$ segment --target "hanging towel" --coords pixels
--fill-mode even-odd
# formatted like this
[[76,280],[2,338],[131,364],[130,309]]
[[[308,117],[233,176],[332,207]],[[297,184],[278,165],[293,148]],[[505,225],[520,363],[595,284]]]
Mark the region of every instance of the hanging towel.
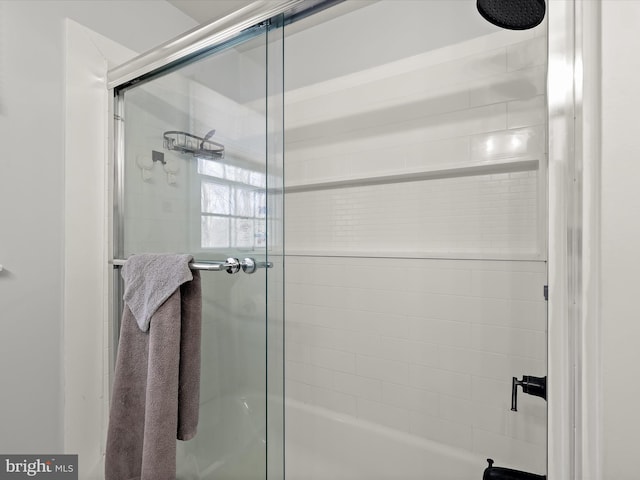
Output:
[[124,265],[122,272],[125,283],[124,306],[114,380],[106,449],[105,480],[176,480],[176,440],[190,440],[196,433],[199,403],[201,311],[200,272],[190,270],[188,264],[193,258],[187,255],[166,255],[145,254],[132,256]]

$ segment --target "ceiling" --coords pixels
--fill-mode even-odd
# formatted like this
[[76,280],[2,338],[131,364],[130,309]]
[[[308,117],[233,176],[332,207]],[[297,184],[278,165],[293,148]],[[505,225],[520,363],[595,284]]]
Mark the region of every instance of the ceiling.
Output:
[[200,24],[207,23],[225,16],[234,11],[251,3],[254,0],[166,0],[171,4],[195,20]]

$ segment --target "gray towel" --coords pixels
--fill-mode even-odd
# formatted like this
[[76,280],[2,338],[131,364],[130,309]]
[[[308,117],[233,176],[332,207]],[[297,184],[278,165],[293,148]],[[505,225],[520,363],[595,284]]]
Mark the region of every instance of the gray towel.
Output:
[[[164,296],[147,285],[174,285],[175,277],[184,278],[184,269],[191,257],[183,255],[179,262],[173,256],[133,256],[137,263],[144,257],[149,261],[133,270],[134,263],[126,262],[126,277],[144,272],[144,278],[139,284],[142,289],[151,294],[151,302],[159,303],[154,310],[147,305],[137,311],[149,313],[150,325],[147,331],[143,331],[128,302],[124,307],[116,366],[106,447],[105,480],[176,480],[176,439],[189,440],[196,434],[199,402],[201,311],[200,272],[189,273],[193,280],[176,284],[174,291],[162,302],[157,299]],[[161,257],[167,257],[168,262],[178,266],[172,277],[171,269],[155,268],[164,262]],[[165,275],[164,281],[156,279],[158,275]]]
[[122,269],[122,276],[125,281],[125,290],[123,299],[135,317],[142,332],[148,330],[151,316],[175,291],[179,286],[188,281],[192,280],[192,274],[188,263],[193,260],[192,256],[184,254],[180,255],[164,254],[143,254],[131,256],[125,263]]

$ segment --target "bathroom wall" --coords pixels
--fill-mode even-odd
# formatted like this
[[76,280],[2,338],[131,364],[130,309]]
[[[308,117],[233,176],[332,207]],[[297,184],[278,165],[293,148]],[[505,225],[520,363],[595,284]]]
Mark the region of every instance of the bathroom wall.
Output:
[[[496,32],[444,46],[332,78],[324,67],[325,80],[288,91],[286,97],[286,264],[286,398],[469,451],[513,467],[541,473],[546,469],[546,403],[541,399],[520,395],[519,413],[510,412],[511,376],[546,375],[546,306],[542,292],[546,281],[546,152],[546,30],[542,27],[530,32]],[[297,68],[304,70],[303,60],[285,59],[286,85],[296,84]],[[307,436],[321,425],[307,425]]]
[[637,56],[623,53],[636,48],[638,43],[637,26],[640,21],[640,2],[600,1],[601,12],[598,17],[601,37],[601,71],[601,99],[589,98],[601,107],[601,170],[599,174],[601,193],[601,247],[600,252],[601,270],[595,280],[600,287],[601,301],[597,315],[601,352],[592,352],[601,355],[599,364],[601,375],[596,381],[601,381],[598,426],[602,431],[595,430],[603,452],[602,479],[630,480],[638,477],[637,453],[640,412],[636,406],[640,390],[638,384],[630,379],[636,378],[640,363],[640,350],[637,345],[640,332],[637,297],[638,287],[640,228],[637,218],[640,205],[637,183],[640,173],[640,150],[637,140],[637,113],[640,109],[640,95],[633,79],[640,71],[640,62]]
[[[98,1],[86,2],[64,1],[37,1],[31,2],[1,1],[0,6],[0,136],[4,148],[0,178],[0,263],[6,268],[0,275],[0,308],[2,323],[0,330],[0,376],[3,380],[0,416],[0,451],[4,453],[63,452],[63,319],[64,249],[65,105],[64,93],[65,69],[64,19],[71,18],[136,51],[143,51],[194,26],[195,22],[165,2],[154,2],[153,13],[156,28],[141,32],[140,26],[148,21],[151,5],[143,1]],[[98,329],[102,330],[101,305],[85,314],[88,323],[94,311]],[[96,198],[86,202],[99,201],[104,192],[95,192]],[[73,197],[73,201],[80,203],[85,199]]]
[[[245,46],[242,51],[232,48],[181,70],[125,92],[125,143],[124,256],[144,252],[178,252],[199,253],[200,259],[213,255],[216,260],[218,255],[210,249],[243,249],[250,251],[254,246],[251,242],[211,245],[201,235],[200,213],[204,201],[201,197],[201,174],[216,176],[257,188],[265,186],[264,82],[255,84],[254,78],[264,78],[264,53],[255,61],[250,60],[254,49],[260,53],[260,48],[253,44],[253,48]],[[210,139],[225,146],[224,162],[207,160],[201,163],[191,155],[168,150],[163,143],[163,134],[168,131],[180,131],[203,137],[213,128],[216,132]],[[234,215],[235,198],[210,198],[213,203],[229,203],[229,214]],[[226,228],[216,225],[215,236],[227,237],[235,225],[227,224]],[[229,83],[228,77],[235,79],[234,88],[220,92],[218,82]],[[152,150],[163,154],[167,165],[151,161]],[[263,101],[244,105],[244,96],[253,99],[262,95]],[[260,228],[251,224],[251,241]],[[222,70],[236,71],[225,76],[217,75]],[[254,40],[256,44],[264,44],[264,37]],[[253,208],[247,207],[251,212],[242,213],[254,217]]]
[[[190,80],[178,75],[173,75],[163,79],[126,92],[124,113],[125,154],[124,171],[125,184],[124,203],[124,252],[117,254],[125,258],[131,254],[156,251],[165,252],[189,252],[189,234],[191,177],[193,173],[193,162],[186,161],[177,153],[165,150],[163,146],[163,133],[171,130],[190,131],[189,108]],[[160,152],[171,173],[169,174],[162,163],[152,161],[152,151]]]

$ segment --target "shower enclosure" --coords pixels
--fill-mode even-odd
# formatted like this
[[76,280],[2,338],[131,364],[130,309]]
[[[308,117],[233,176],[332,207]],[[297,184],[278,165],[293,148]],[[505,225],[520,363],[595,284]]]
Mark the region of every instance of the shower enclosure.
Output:
[[[202,271],[203,321],[201,410],[198,436],[178,446],[178,479],[480,479],[490,457],[499,465],[543,475],[564,470],[547,456],[548,429],[546,398],[549,264],[549,156],[548,21],[525,31],[507,31],[489,24],[478,14],[473,1],[292,1],[258,2],[112,70],[109,77],[114,96],[113,281],[115,347],[122,286],[116,269],[129,255],[146,252],[191,253]],[[548,405],[565,398],[559,388]]]

